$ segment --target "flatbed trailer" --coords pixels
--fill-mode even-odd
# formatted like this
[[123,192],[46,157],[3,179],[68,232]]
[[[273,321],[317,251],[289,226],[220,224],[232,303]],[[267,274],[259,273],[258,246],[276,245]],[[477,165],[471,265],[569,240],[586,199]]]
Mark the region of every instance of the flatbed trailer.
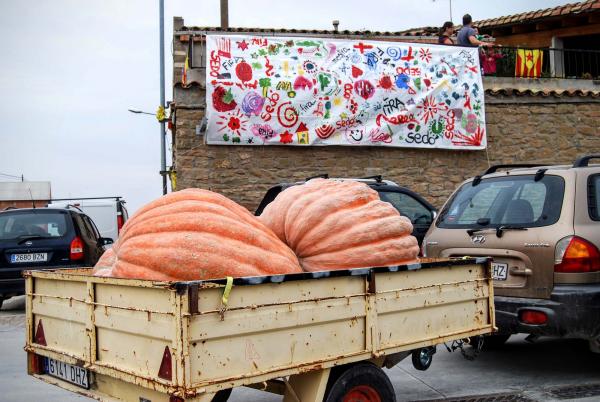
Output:
[[186,282],[164,282],[91,276],[91,269],[66,269],[26,272],[26,351],[28,355],[28,373],[36,378],[88,397],[106,401],[159,402],[226,400],[231,388],[247,386],[282,394],[284,401],[318,402],[343,400],[340,395],[356,395],[366,401],[395,399],[377,391],[380,384],[390,384],[381,367],[390,368],[412,352],[447,342],[490,333],[494,330],[493,286],[490,274],[490,261],[485,258],[426,260],[409,265],[258,277]]

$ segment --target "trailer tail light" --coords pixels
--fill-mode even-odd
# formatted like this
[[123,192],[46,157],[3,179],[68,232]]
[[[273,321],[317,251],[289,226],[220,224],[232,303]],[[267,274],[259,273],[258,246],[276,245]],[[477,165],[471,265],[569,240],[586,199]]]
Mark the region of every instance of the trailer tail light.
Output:
[[541,325],[547,323],[547,316],[544,312],[533,310],[523,310],[519,312],[519,321],[520,321],[526,324],[535,325]]
[[171,353],[168,347],[166,345],[163,355],[158,374],[158,377],[172,382],[172,362]]
[[70,245],[70,259],[71,261],[75,261],[80,260],[84,258],[83,245],[83,243],[80,237],[76,236],[72,241]]
[[170,396],[169,401],[170,402],[184,402],[185,400],[183,398],[176,396]]
[[120,232],[124,224],[124,221],[123,216],[121,212],[119,212],[117,216],[117,222],[118,234],[120,234]]
[[47,346],[46,339],[45,341],[45,336],[43,327],[42,320],[40,319],[34,335],[34,342],[38,344],[43,346]]
[[564,273],[583,273],[600,271],[600,252],[597,247],[588,241],[580,237],[574,236],[569,236],[562,239],[557,243],[555,251],[555,272]]

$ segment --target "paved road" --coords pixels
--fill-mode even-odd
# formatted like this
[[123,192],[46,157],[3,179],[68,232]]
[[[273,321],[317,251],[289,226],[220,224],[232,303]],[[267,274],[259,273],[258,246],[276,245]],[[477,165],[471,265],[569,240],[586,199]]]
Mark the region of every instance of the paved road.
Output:
[[[589,353],[586,343],[574,340],[541,339],[534,344],[527,343],[522,335],[512,338],[502,349],[484,352],[474,361],[467,361],[457,352],[451,354],[439,347],[431,368],[424,372],[415,370],[407,360],[387,372],[394,385],[399,402],[406,401],[441,400],[455,401],[457,397],[479,396],[478,401],[518,401],[522,402],[539,401],[600,401],[600,356]],[[21,350],[24,343],[23,298],[14,298],[6,302],[0,314],[0,401],[22,402],[39,401],[52,402],[89,401],[85,398],[72,394],[34,379],[26,375],[25,353]],[[281,397],[245,388],[235,389],[230,402],[279,402]],[[588,385],[589,397],[579,399],[573,395],[559,400],[549,391],[559,386],[564,392],[566,387],[575,385]],[[483,398],[491,394],[506,394],[504,398]]]

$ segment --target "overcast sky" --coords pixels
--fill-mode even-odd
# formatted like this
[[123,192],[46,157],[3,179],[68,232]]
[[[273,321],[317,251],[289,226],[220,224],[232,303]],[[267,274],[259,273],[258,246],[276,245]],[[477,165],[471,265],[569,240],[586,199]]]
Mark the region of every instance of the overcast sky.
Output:
[[[0,112],[4,128],[0,131],[0,173],[25,176],[26,180],[51,181],[53,197],[122,195],[127,199],[130,213],[161,194],[159,125],[152,116],[130,114],[127,109],[131,108],[154,112],[159,104],[158,0],[35,0],[11,1],[5,0],[0,15],[0,36],[3,50],[0,59],[0,94],[3,100]],[[438,26],[449,19],[449,0],[345,0],[341,1],[319,0],[229,0],[230,26],[331,29],[331,20],[340,19],[340,29],[394,31],[423,26]],[[219,0],[165,0],[166,86],[167,101],[171,99],[171,64],[170,51],[173,16],[182,16],[188,26],[216,26],[220,25]],[[452,2],[453,21],[458,24],[462,15],[468,11],[477,20],[561,5],[569,1],[545,0],[478,1],[456,0]]]

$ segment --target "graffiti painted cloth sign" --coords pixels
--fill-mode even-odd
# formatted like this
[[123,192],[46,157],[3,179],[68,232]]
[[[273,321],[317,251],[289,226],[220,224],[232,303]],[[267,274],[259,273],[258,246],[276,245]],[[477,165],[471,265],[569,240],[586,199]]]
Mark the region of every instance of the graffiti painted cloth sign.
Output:
[[256,145],[320,145],[381,146],[456,149],[482,149],[486,147],[484,100],[478,49],[436,45],[389,42],[242,36],[207,35],[206,87],[208,128],[206,141],[210,144]]

